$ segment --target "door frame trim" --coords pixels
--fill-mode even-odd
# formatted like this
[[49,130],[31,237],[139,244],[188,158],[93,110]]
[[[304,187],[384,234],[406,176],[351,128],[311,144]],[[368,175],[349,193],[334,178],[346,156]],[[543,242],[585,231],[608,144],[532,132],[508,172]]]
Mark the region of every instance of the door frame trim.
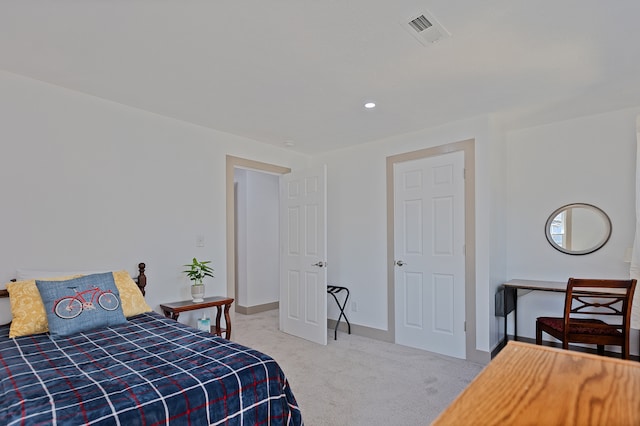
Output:
[[286,174],[291,172],[290,168],[257,161],[228,155],[226,155],[226,248],[227,258],[226,262],[227,274],[226,289],[227,287],[227,297],[236,297],[236,262],[235,219],[235,210],[236,202],[235,197],[234,182],[235,168],[246,169],[278,175]]
[[395,329],[395,270],[393,265],[395,260],[394,245],[395,234],[394,225],[394,165],[398,163],[460,151],[464,153],[465,180],[464,184],[465,198],[465,319],[466,323],[465,344],[466,360],[485,361],[484,353],[476,351],[476,303],[475,266],[476,262],[475,223],[475,139],[466,140],[390,156],[386,158],[387,206],[387,267],[388,332],[391,341],[396,342]]

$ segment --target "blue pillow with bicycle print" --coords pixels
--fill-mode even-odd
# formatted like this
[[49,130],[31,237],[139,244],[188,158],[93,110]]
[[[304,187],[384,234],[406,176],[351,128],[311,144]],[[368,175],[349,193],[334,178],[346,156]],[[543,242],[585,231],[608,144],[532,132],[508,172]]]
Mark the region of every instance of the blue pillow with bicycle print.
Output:
[[36,280],[36,284],[44,304],[47,316],[49,332],[52,337],[61,337],[101,327],[123,324],[127,322],[123,313],[119,294],[111,272],[88,275],[64,281],[52,281]]

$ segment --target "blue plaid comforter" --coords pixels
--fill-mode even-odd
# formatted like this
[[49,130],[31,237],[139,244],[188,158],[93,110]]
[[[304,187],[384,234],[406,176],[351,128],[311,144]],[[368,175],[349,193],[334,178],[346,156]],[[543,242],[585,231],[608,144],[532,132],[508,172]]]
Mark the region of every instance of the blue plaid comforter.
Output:
[[8,339],[8,326],[0,326],[0,425],[74,425],[85,424],[108,425],[252,425],[302,425],[301,414],[283,371],[273,359],[262,353],[165,318],[155,312],[131,318],[126,325],[103,328],[54,340],[45,334]]

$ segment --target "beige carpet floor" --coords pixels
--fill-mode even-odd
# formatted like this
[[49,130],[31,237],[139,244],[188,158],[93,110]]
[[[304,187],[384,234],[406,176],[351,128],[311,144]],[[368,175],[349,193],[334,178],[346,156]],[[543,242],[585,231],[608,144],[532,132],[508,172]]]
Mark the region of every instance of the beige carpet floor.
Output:
[[481,370],[482,365],[403,346],[339,332],[337,341],[333,340],[333,330],[328,330],[328,346],[322,346],[278,331],[278,310],[249,315],[235,314],[232,340],[259,350],[273,357],[283,368],[302,411],[306,426],[324,426],[429,425]]

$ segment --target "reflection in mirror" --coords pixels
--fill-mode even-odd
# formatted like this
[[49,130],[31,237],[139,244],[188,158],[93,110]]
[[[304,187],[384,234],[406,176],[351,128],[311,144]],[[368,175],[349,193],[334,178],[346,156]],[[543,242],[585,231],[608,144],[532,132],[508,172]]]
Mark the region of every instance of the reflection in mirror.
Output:
[[562,252],[574,255],[581,255],[591,253],[602,247],[610,238],[612,226],[609,218],[604,211],[593,205],[580,203],[575,203],[560,207],[549,216],[545,226],[545,231],[547,239],[552,246]]

